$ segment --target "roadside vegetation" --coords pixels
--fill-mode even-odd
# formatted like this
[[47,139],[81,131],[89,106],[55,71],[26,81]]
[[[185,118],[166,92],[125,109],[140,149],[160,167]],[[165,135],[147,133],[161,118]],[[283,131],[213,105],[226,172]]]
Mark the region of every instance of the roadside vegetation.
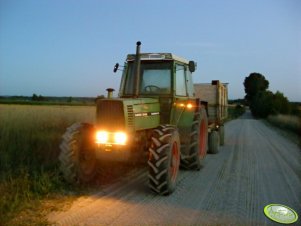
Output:
[[[78,121],[89,122],[93,123],[95,111],[94,107],[90,106],[39,106],[17,105],[0,105],[0,192],[1,196],[0,203],[0,225],[19,225],[18,221],[13,220],[23,211],[31,211],[39,205],[39,200],[47,198],[54,194],[58,194],[65,191],[66,185],[62,181],[59,175],[57,157],[59,153],[59,145],[62,135],[67,127],[71,124]],[[20,219],[21,225],[31,225],[31,223]],[[41,220],[41,225],[47,224]]]
[[296,133],[300,133],[301,131],[301,121],[300,117],[293,115],[285,115],[279,114],[277,115],[269,115],[267,119],[267,121],[276,126],[283,129]]
[[301,107],[300,103],[292,103],[288,101],[287,97],[283,96],[285,95],[279,91],[275,93],[268,90],[269,85],[269,81],[262,74],[258,73],[251,73],[244,81],[245,92],[246,94],[245,99],[250,108],[252,113],[255,118],[259,118],[266,119],[270,123],[275,126],[281,129],[292,132],[299,136],[299,142],[301,142]]
[[244,105],[237,103],[239,104],[236,104],[228,105],[228,116],[227,121],[229,121],[237,118],[244,114],[246,110],[246,107]]

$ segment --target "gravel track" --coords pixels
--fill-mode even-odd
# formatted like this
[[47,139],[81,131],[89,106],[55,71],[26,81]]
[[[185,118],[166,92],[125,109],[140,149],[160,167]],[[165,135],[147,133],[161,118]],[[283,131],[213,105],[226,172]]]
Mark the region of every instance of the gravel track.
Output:
[[225,126],[225,144],[217,155],[207,155],[202,169],[198,171],[181,170],[176,190],[171,196],[159,196],[151,192],[147,186],[147,168],[137,168],[130,170],[120,179],[116,182],[107,184],[100,187],[100,191],[92,195],[83,196],[74,202],[70,209],[64,212],[53,212],[48,217],[49,221],[55,225],[280,225],[272,222],[263,215],[263,207],[274,202],[289,206],[297,211],[299,219],[296,225],[301,225],[301,151],[299,147],[277,133],[260,121],[252,119],[250,113],[246,113],[242,118],[228,122]]

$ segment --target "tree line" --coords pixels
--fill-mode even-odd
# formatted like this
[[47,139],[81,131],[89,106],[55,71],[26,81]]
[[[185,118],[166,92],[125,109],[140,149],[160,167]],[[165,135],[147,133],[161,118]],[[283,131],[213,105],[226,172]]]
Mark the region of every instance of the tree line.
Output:
[[269,81],[265,77],[265,76],[259,73],[252,73],[247,77],[245,78],[244,82],[245,94],[246,92],[245,98],[247,105],[249,105],[251,112],[254,117],[261,118],[265,118],[269,115],[274,114],[288,114],[298,112],[298,109],[288,101],[287,97],[283,96],[285,95],[279,91],[274,93],[268,90],[269,86]]

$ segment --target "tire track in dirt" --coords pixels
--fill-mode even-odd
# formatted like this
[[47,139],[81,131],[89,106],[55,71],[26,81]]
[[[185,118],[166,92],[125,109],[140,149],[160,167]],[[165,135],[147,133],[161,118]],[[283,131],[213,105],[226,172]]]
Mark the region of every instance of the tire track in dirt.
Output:
[[263,213],[264,206],[271,203],[280,203],[293,207],[300,215],[301,205],[301,153],[299,148],[267,127],[260,121],[252,119],[249,115],[226,124],[225,146],[221,147],[219,153],[215,155],[208,155],[204,162],[204,167],[199,171],[180,170],[176,192],[169,196],[159,196],[149,191],[147,184],[147,171],[145,167],[131,170],[116,182],[100,186],[100,192],[79,198],[67,212],[53,213],[49,216],[49,220],[55,225],[276,225],[265,217]]
[[[267,181],[269,181],[272,183],[265,183],[265,185],[271,192],[267,193],[269,199],[277,200],[278,202],[287,203],[291,203],[290,206],[296,210],[300,216],[301,212],[301,206],[300,202],[301,198],[301,187],[300,183],[301,177],[301,164],[300,149],[294,149],[294,145],[290,143],[284,143],[285,139],[283,137],[279,137],[279,139],[272,140],[271,137],[278,135],[272,130],[265,131],[265,126],[262,124],[258,124],[257,128],[256,128],[261,135],[267,137],[261,142],[265,142],[267,147],[269,147],[263,154],[270,156],[269,162],[262,162],[261,166],[266,166],[267,170],[262,170]],[[277,189],[273,189],[272,185],[274,185],[277,184]],[[282,194],[279,198],[278,194]],[[288,150],[292,150],[289,153]],[[299,187],[299,190],[295,189]],[[273,178],[275,180],[270,180]]]

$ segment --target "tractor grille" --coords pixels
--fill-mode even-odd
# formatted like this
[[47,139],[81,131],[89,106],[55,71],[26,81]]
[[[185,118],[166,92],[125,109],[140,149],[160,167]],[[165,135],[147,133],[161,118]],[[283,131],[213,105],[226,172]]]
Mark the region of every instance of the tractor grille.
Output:
[[109,100],[99,100],[97,103],[97,123],[99,128],[106,130],[113,131],[124,130],[125,128],[125,123],[123,107],[123,102],[114,100],[115,101]]
[[131,129],[135,128],[134,127],[134,115],[133,106],[131,105],[127,105],[128,121],[128,127]]

